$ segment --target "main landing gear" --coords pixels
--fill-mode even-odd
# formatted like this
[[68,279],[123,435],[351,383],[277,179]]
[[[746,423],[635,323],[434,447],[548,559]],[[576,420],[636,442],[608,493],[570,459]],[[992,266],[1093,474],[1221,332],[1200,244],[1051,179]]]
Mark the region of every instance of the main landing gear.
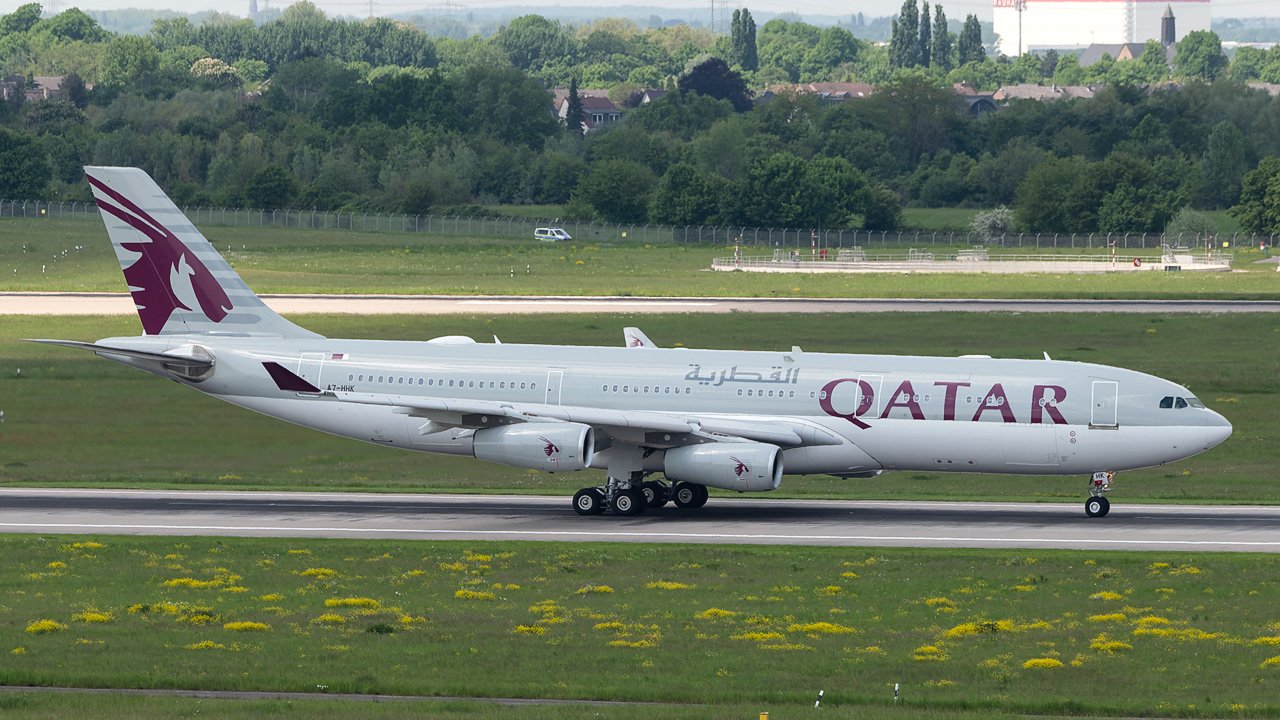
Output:
[[1110,507],[1109,500],[1102,494],[1111,490],[1111,484],[1115,476],[1115,472],[1095,472],[1090,480],[1090,496],[1085,503],[1085,511],[1088,517],[1103,517],[1108,514]]
[[578,491],[573,498],[573,508],[579,515],[597,515],[611,509],[616,515],[629,516],[639,515],[649,508],[660,508],[672,501],[678,508],[695,509],[704,506],[709,496],[707,488],[702,485],[684,482],[671,483],[666,481],[622,481],[611,477],[605,486],[585,488]]

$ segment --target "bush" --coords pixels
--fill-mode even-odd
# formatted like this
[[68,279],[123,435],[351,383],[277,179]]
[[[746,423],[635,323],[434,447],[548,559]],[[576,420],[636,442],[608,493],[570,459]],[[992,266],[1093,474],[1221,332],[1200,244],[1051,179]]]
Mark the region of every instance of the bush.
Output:
[[984,241],[1011,233],[1013,229],[1013,213],[1006,206],[1002,205],[994,209],[977,213],[971,223],[970,230],[973,235],[981,237]]

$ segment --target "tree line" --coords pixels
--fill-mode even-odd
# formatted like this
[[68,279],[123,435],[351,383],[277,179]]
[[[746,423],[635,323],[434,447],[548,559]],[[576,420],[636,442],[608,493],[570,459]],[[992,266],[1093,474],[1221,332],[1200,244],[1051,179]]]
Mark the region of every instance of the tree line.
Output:
[[[76,10],[45,19],[30,5],[0,19],[0,48],[64,48],[44,58],[95,57],[67,78],[67,99],[4,103],[0,115],[0,197],[26,199],[88,200],[82,164],[136,165],[153,174],[181,205],[427,213],[484,212],[480,206],[538,203],[560,206],[559,215],[618,222],[891,229],[901,224],[901,207],[1012,207],[1018,228],[1034,232],[1160,232],[1180,209],[1237,207],[1248,230],[1274,232],[1280,184],[1267,158],[1280,155],[1280,101],[1235,80],[1235,67],[1203,67],[1216,81],[1152,90],[1137,82],[1114,83],[1090,98],[1054,102],[1012,101],[998,112],[973,118],[944,82],[965,66],[1031,67],[1030,55],[1005,64],[985,59],[945,70],[937,32],[942,9],[911,6],[913,51],[872,96],[833,105],[813,95],[782,93],[768,102],[752,103],[752,84],[792,46],[809,49],[788,56],[806,71],[867,50],[834,31],[776,19],[757,29],[748,9],[737,12],[729,35],[714,39],[662,82],[670,92],[583,136],[553,116],[548,74],[569,73],[566,85],[589,82],[570,71],[582,65],[576,31],[535,16],[516,19],[489,40],[446,41],[388,21],[350,22],[329,19],[304,2],[259,27],[246,21],[193,25],[184,18],[159,21],[148,36],[112,36]],[[602,20],[586,39],[611,31]],[[926,42],[921,30],[926,16],[934,20]]]

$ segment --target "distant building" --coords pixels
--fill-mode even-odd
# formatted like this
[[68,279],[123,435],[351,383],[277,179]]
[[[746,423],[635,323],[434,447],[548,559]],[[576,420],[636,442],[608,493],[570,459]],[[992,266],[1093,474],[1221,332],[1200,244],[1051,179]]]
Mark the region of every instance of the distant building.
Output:
[[761,101],[783,93],[806,94],[818,95],[826,104],[839,104],[849,100],[866,99],[876,92],[876,87],[864,83],[848,82],[839,83],[835,82],[818,82],[816,83],[771,85],[761,97]]
[[[583,96],[580,91],[584,119],[583,124],[583,132],[585,133],[602,126],[616,122],[621,118],[621,110],[606,96]],[[555,114],[562,120],[567,121],[569,100],[566,93],[564,97],[559,97],[554,100]]]
[[[1105,44],[1096,44],[1088,46],[1079,56],[1079,66],[1087,67],[1101,60],[1104,54],[1109,55],[1118,62],[1136,59],[1142,55],[1146,47],[1145,43]],[[1166,45],[1164,49],[1165,53],[1165,63],[1171,65],[1176,54],[1176,45]]]
[[[16,75],[9,75],[0,82],[0,99],[9,100],[21,87],[25,102],[47,99],[61,99],[65,94],[61,87],[67,76],[33,76],[33,84],[27,85],[24,79]],[[93,89],[93,83],[86,83],[85,87],[88,91]]]
[[1091,98],[1102,85],[1081,86],[1051,85],[1042,85],[1030,83],[1017,84],[1019,85],[1002,86],[993,95],[993,100],[999,102],[1014,99],[1033,99],[1047,102],[1059,99],[1082,98]]
[[994,93],[981,92],[968,83],[954,83],[953,91],[967,106],[968,114],[976,116],[996,111],[997,107],[994,101]]
[[[1077,48],[1098,44],[1142,44],[1149,40],[1159,40],[1169,46],[1192,31],[1211,29],[1210,0],[994,0],[994,31],[999,36],[996,45],[998,52],[1011,57],[1032,50]],[[1176,31],[1173,19],[1176,15]]]

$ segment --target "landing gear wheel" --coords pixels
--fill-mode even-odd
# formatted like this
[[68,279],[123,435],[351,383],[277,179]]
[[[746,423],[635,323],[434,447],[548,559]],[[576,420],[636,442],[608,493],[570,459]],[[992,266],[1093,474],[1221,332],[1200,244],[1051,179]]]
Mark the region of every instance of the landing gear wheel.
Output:
[[613,509],[616,514],[624,516],[634,516],[643,513],[647,506],[647,501],[644,493],[638,488],[630,488],[624,490],[620,490],[615,493],[613,499]]
[[573,502],[574,510],[581,515],[597,515],[603,513],[605,509],[604,495],[598,488],[585,488],[580,490],[574,495]]
[[1085,507],[1086,514],[1090,517],[1103,517],[1108,514],[1110,504],[1108,499],[1104,497],[1099,496],[1097,497],[1092,497],[1086,500]]
[[709,494],[705,486],[686,482],[681,482],[676,485],[672,494],[675,503],[679,508],[694,509],[702,507],[707,502]]
[[646,481],[641,484],[640,488],[646,499],[647,508],[658,508],[666,505],[669,500],[668,488],[661,483],[656,481]]

